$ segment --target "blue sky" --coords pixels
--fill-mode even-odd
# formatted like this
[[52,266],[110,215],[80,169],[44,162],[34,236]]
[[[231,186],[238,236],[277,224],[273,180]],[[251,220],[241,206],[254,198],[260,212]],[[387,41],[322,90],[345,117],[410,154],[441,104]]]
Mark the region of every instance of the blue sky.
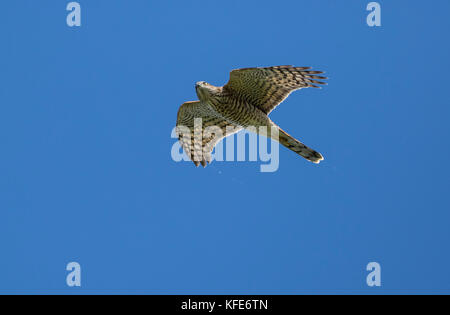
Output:
[[[382,27],[372,29],[366,25],[366,1],[244,1],[81,1],[82,27],[69,28],[66,24],[66,1],[19,1],[3,2],[0,18],[0,148],[0,293],[153,293],[177,294],[422,293],[450,293],[449,212],[449,108],[448,78],[450,48],[448,40],[450,2],[446,1],[381,1]],[[309,163],[281,146],[280,167],[276,173],[261,173],[257,162],[215,162],[203,170],[190,163],[174,163],[169,152],[175,140],[170,137],[180,103],[196,99],[194,83],[202,80],[222,86],[233,68],[282,64],[313,67],[327,72],[330,84],[322,90],[309,89],[296,92],[270,115],[283,128],[326,156],[320,166]],[[382,266],[382,288],[369,288],[366,284],[366,265],[374,260]],[[82,288],[69,288],[66,284],[66,265],[73,260],[82,266]]]

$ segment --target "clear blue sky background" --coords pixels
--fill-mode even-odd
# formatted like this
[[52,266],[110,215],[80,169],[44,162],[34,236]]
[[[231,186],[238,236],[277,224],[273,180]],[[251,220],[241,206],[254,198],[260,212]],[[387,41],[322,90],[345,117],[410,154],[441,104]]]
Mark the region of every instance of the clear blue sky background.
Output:
[[[82,27],[70,29],[66,24],[66,1],[19,1],[2,2],[0,17],[0,293],[232,293],[236,294],[361,293],[450,293],[449,114],[448,78],[450,49],[448,40],[450,3],[446,1],[382,1],[382,28],[369,28],[366,23],[368,1],[121,1],[82,1]],[[270,116],[286,130],[325,155],[325,161],[318,166],[307,162],[288,150],[280,147],[280,169],[274,173],[261,173],[257,162],[216,162],[202,170],[189,162],[174,163],[169,152],[175,140],[170,137],[180,103],[196,99],[194,82],[204,80],[217,85],[226,83],[231,68],[291,64],[325,70],[330,78],[328,86],[321,90],[307,89],[295,93]],[[82,288],[66,287],[66,263],[77,261],[82,265]],[[366,287],[366,265],[373,260],[382,265],[382,288]]]

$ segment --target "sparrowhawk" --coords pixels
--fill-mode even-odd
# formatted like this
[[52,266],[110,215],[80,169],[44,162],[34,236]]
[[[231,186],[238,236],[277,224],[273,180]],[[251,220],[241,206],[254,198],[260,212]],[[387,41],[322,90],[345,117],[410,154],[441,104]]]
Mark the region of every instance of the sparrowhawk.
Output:
[[[322,71],[312,71],[310,67],[275,66],[273,67],[243,68],[231,71],[229,82],[220,88],[202,81],[196,84],[196,90],[199,100],[185,103],[180,106],[177,117],[177,134],[183,149],[196,166],[200,164],[204,166],[211,161],[211,154],[215,145],[223,138],[244,128],[255,127],[259,130],[261,125],[267,127],[266,136],[276,140],[283,145],[311,162],[318,163],[323,159],[322,155],[318,152],[309,148],[299,141],[292,137],[272,122],[268,116],[271,111],[288,97],[290,93],[298,89],[310,87],[318,88],[317,84],[327,84],[321,81],[328,78],[319,75]],[[195,130],[197,119],[201,124],[199,130]],[[212,132],[205,132],[214,128]]]

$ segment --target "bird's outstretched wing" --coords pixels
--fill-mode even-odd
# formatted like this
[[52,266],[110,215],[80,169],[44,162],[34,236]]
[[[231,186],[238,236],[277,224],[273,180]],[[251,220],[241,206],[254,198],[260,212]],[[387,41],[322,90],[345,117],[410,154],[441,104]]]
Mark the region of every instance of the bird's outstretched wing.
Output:
[[183,103],[178,110],[176,127],[177,135],[181,145],[189,158],[194,162],[197,167],[200,164],[205,167],[207,163],[211,163],[211,154],[215,145],[223,138],[236,132],[243,128],[230,123],[220,116],[208,105],[199,101]]
[[238,69],[231,71],[229,81],[224,88],[238,97],[243,101],[247,101],[260,109],[265,113],[268,114],[288,96],[292,92],[298,89],[309,87],[319,88],[316,84],[327,84],[319,80],[324,80],[328,78],[316,75],[324,73],[320,71],[311,71],[309,67],[277,66],[273,67],[249,68]]

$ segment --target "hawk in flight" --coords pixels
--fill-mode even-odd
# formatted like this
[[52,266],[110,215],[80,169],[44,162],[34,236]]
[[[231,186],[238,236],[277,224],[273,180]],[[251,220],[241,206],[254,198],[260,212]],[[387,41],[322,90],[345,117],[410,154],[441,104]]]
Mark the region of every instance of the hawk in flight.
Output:
[[[322,71],[312,71],[310,67],[275,66],[273,67],[245,68],[231,71],[229,82],[220,88],[202,81],[195,84],[196,90],[199,100],[184,103],[180,106],[177,116],[177,134],[181,145],[186,153],[196,166],[200,164],[204,166],[211,161],[211,154],[215,145],[223,138],[244,128],[255,127],[259,130],[262,125],[267,131],[263,135],[275,139],[284,146],[310,161],[318,164],[323,158],[320,153],[308,147],[279,128],[268,116],[270,112],[288,97],[290,93],[296,90],[310,87],[319,88],[318,84],[327,84],[319,80],[328,79],[319,75]],[[205,132],[213,127],[217,129],[214,133]],[[196,121],[201,121],[201,125],[196,124]]]

